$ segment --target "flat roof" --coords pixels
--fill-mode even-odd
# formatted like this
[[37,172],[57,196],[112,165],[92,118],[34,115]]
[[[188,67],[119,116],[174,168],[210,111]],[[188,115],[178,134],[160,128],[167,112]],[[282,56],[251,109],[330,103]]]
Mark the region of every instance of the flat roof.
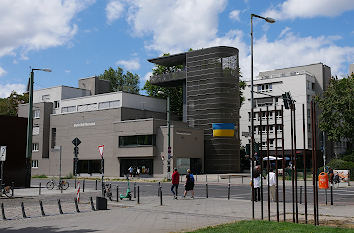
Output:
[[165,56],[159,57],[158,58],[148,59],[149,62],[160,65],[165,66],[181,65],[185,63],[186,59],[186,52],[182,53]]

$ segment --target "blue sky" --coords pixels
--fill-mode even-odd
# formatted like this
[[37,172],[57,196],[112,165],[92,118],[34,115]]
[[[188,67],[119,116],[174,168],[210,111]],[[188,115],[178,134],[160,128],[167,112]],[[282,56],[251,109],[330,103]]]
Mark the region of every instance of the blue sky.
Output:
[[77,86],[79,78],[101,74],[107,68],[120,66],[140,76],[140,85],[143,86],[153,66],[147,59],[157,57],[166,52],[174,53],[186,51],[190,48],[197,49],[220,45],[237,47],[240,52],[240,65],[244,80],[249,79],[250,69],[250,13],[276,18],[277,22],[270,24],[260,19],[254,19],[254,65],[255,73],[273,69],[322,62],[332,68],[332,75],[342,76],[347,74],[349,64],[354,63],[354,0],[287,0],[283,1],[243,0],[91,0],[0,0],[0,97],[8,97],[12,90],[24,92],[31,67],[36,68],[51,68],[53,73],[35,72],[35,89],[50,87],[60,85]]

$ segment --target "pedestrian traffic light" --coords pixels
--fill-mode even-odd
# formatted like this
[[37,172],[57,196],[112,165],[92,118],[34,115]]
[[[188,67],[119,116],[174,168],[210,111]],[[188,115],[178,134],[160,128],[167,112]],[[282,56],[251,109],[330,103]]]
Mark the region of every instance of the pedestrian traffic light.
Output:
[[74,149],[74,153],[75,155],[79,154],[79,147],[75,146]]

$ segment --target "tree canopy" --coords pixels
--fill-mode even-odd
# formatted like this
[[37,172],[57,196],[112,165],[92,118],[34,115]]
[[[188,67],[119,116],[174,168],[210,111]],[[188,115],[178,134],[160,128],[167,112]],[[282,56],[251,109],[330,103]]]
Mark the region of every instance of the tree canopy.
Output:
[[105,70],[103,74],[99,75],[99,79],[108,80],[110,81],[110,87],[111,91],[122,91],[134,94],[139,94],[139,76],[128,71],[125,74],[124,71],[121,67],[119,67],[115,70],[111,67],[107,70]]
[[320,119],[320,129],[326,132],[329,139],[337,142],[347,138],[348,142],[348,149],[352,149],[354,140],[354,73],[352,75],[341,79],[335,78],[331,79],[327,90],[324,92],[322,97],[316,97],[316,100],[321,110]]
[[24,95],[18,94],[14,91],[12,91],[11,95],[7,98],[0,98],[0,115],[17,116],[18,110],[18,105],[21,104],[28,103],[29,99],[28,97],[28,93],[22,94]]

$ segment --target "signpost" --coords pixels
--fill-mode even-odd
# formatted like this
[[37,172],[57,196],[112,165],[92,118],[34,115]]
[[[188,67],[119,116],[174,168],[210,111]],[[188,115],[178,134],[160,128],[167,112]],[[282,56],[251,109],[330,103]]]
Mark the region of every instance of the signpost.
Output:
[[0,188],[2,188],[3,180],[3,173],[4,163],[6,159],[6,146],[1,146],[0,149],[0,155],[1,167]]
[[73,143],[75,147],[74,148],[74,169],[75,183],[75,187],[76,189],[76,185],[77,169],[78,158],[79,150],[78,145],[82,143],[81,142],[77,137],[71,142]]
[[104,145],[99,145],[98,148],[99,153],[101,157],[101,175],[102,183],[101,181],[102,185],[102,197],[104,197],[104,161],[103,157],[104,149]]

